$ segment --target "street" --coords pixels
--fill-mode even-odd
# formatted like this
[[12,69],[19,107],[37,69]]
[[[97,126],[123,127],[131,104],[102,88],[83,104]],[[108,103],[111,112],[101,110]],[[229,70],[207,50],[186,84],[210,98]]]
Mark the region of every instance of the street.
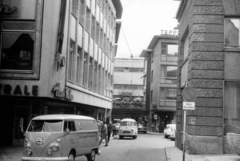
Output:
[[[102,143],[100,147],[101,152],[101,156],[96,155],[96,161],[157,161],[155,160],[162,161],[166,161],[166,159],[165,152],[163,148],[165,147],[169,147],[174,146],[174,141],[168,140],[170,139],[165,139],[163,135],[143,134],[139,133],[141,134],[138,134],[138,138],[134,140],[131,138],[125,138],[121,140],[117,137],[116,137],[112,139],[107,147],[103,146],[106,144]],[[77,157],[76,160],[79,161],[87,161],[86,156],[81,156],[83,157]]]

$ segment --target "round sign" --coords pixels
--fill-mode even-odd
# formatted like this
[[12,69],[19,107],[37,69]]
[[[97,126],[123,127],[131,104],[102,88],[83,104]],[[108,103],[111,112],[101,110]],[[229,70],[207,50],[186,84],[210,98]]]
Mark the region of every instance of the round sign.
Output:
[[156,114],[154,114],[154,118],[157,118],[159,116]]
[[195,89],[191,87],[185,87],[182,92],[182,96],[185,100],[185,101],[189,102],[193,102],[195,99],[197,95],[197,93]]

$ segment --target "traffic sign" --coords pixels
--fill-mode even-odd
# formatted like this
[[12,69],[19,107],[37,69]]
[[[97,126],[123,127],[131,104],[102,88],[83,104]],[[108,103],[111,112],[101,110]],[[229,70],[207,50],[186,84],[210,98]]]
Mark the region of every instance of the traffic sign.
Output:
[[154,118],[157,118],[159,116],[156,114],[154,114]]
[[197,95],[197,93],[195,89],[191,87],[185,87],[182,92],[182,96],[186,102],[194,102]]
[[195,110],[195,102],[183,102],[183,110]]

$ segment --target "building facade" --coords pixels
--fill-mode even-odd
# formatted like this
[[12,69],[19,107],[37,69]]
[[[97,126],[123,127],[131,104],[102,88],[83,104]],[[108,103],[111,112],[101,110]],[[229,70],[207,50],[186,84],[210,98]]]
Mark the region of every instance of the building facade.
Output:
[[121,2],[117,0],[113,2],[110,0],[88,0],[84,1],[76,0],[17,0],[2,0],[0,4],[2,8],[0,13],[1,35],[0,64],[0,124],[1,128],[0,132],[5,138],[0,145],[23,145],[24,133],[31,118],[35,116],[47,114],[77,114],[89,116],[103,120],[111,116],[112,104],[113,64],[116,51],[116,47],[119,31],[121,24],[117,23],[117,19],[121,19],[122,9]]
[[145,58],[145,67],[146,71],[145,75],[144,84],[146,86],[145,95],[145,107],[148,114],[149,121],[148,128],[154,131],[164,132],[163,131],[167,124],[176,123],[176,100],[177,78],[177,71],[178,49],[178,37],[171,35],[157,35],[159,36],[154,36],[146,50],[143,50],[140,56]]
[[181,93],[185,86],[192,87],[197,90],[197,96],[195,100],[195,110],[191,111],[187,111],[186,126],[186,144],[187,152],[191,154],[203,154],[226,153],[231,153],[232,151],[226,140],[226,135],[231,132],[235,133],[239,133],[240,126],[239,99],[239,83],[240,79],[239,68],[240,53],[239,46],[239,32],[240,16],[239,9],[240,1],[218,0],[196,0],[190,1],[186,0],[182,0],[177,13],[177,18],[179,22],[179,60],[178,64],[179,68],[178,82],[177,111],[177,123],[176,146],[182,149],[183,114],[182,107],[182,97]]
[[140,117],[142,120],[144,116],[143,105],[143,74],[144,60],[141,58],[115,58],[114,67],[114,78],[113,99],[113,106],[112,117],[115,119],[132,118],[138,121]]

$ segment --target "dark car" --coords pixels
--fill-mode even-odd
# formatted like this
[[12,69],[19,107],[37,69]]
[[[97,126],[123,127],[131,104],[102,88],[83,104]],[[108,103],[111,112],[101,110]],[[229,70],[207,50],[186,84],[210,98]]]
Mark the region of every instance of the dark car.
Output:
[[143,124],[138,124],[138,134],[140,132],[147,133],[147,127]]

